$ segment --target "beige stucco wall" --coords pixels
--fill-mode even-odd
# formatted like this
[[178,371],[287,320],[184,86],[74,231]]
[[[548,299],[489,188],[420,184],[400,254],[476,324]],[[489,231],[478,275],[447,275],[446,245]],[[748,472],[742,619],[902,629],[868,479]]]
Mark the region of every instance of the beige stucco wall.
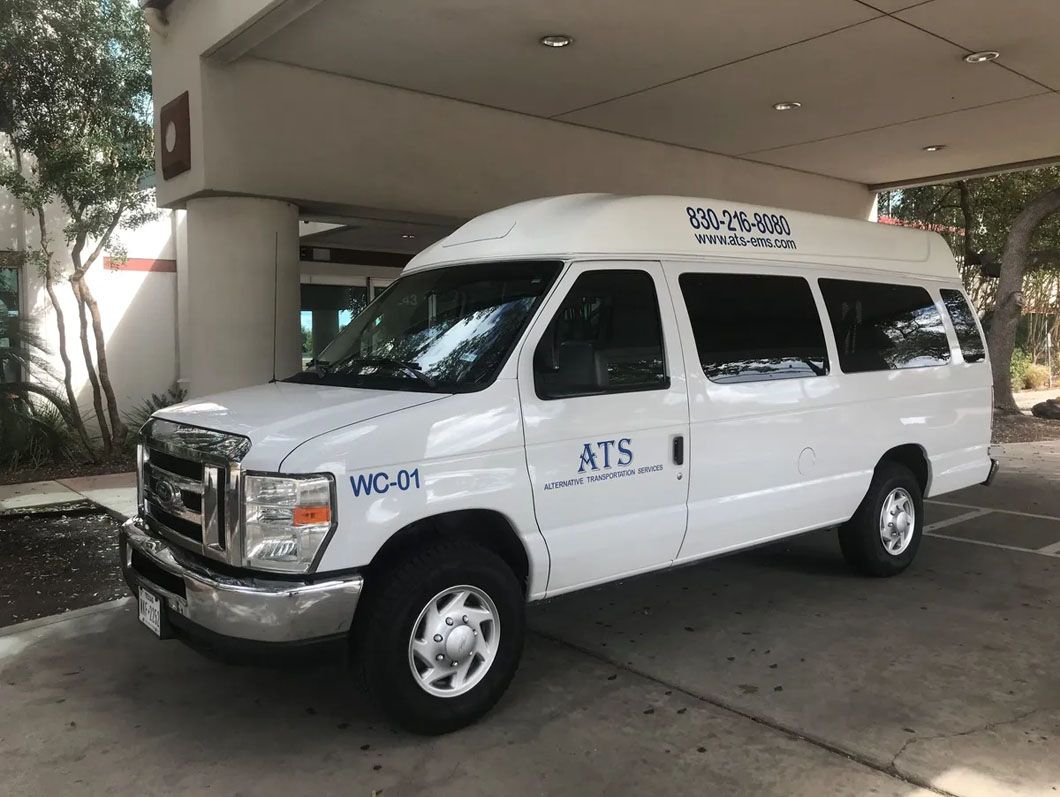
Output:
[[591,191],[698,195],[783,206],[859,218],[867,217],[873,199],[865,187],[858,184],[409,91],[250,57],[216,56],[229,24],[236,30],[270,2],[241,0],[233,6],[181,0],[172,4],[167,36],[153,38],[156,110],[186,90],[191,94],[192,170],[166,181],[159,178],[159,204],[181,207],[188,197],[209,193],[251,194],[285,199],[305,207],[372,208],[402,213],[427,213],[459,219],[531,197]]
[[205,180],[213,190],[280,196],[294,199],[466,217],[532,197],[589,191],[699,195],[803,209],[865,219],[872,205],[872,194],[861,185],[412,92],[257,59],[243,59],[226,66],[207,64],[204,73],[204,112],[207,141]]
[[[173,243],[174,212],[164,211],[153,221],[134,231],[118,231],[113,242],[88,272],[87,281],[99,305],[102,319],[112,382],[121,411],[126,413],[152,393],[168,390],[177,378],[176,329],[176,273],[105,270],[102,257],[113,254],[150,259],[174,259],[176,255]],[[56,316],[38,269],[25,264],[20,271],[23,316],[32,320],[55,379],[38,372],[39,381],[58,387],[62,376]],[[92,397],[80,345],[80,329],[76,304],[68,280],[63,277],[55,287],[65,319],[68,353],[72,362],[73,382],[79,405],[87,418],[92,413]],[[14,251],[39,249],[40,235],[36,216],[25,212],[5,191],[0,190],[0,248]],[[56,270],[66,276],[73,270],[62,232],[66,220],[58,206],[51,204],[45,214]]]

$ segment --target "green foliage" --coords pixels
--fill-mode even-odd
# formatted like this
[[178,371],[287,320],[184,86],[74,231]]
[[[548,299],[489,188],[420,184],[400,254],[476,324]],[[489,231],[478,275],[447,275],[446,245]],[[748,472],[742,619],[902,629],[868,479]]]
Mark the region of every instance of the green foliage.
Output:
[[32,209],[60,200],[70,220],[63,233],[69,243],[103,238],[115,225],[138,226],[154,212],[151,194],[139,188],[140,177],[154,168],[149,38],[136,3],[107,0],[0,0],[0,128],[22,155],[30,155],[28,175],[11,156],[0,163],[0,183]]
[[33,322],[5,312],[0,312],[0,340],[6,340],[7,344],[0,347],[0,374],[21,374],[25,376],[34,373],[47,373],[48,362],[44,345]]
[[[1012,172],[965,180],[972,217],[973,250],[986,252],[1001,256],[1012,221],[1034,198],[1060,184],[1060,166],[1049,166],[1030,170]],[[941,232],[955,252],[963,251],[965,221],[961,206],[959,186],[957,182],[884,192],[880,197],[880,213],[908,222],[936,225],[942,227]],[[1032,250],[1053,253],[1049,261],[1054,268],[1060,269],[1060,216],[1055,215],[1043,222],[1032,239]]]
[[0,468],[12,469],[23,468],[35,468],[50,464],[76,461],[79,451],[79,445],[75,434],[63,416],[55,407],[42,402],[26,398],[16,399],[9,395],[0,399]]
[[[24,382],[0,383],[0,468],[34,467],[53,462],[71,461],[77,454],[77,439],[67,420],[69,413],[66,404],[52,394],[48,397],[29,392]],[[0,348],[0,374],[19,375],[24,379],[32,375],[47,375],[47,360],[43,345],[32,323],[0,312],[0,338],[9,343]]]
[[[54,255],[56,245],[44,210],[57,205],[66,219],[62,232],[73,267],[68,279],[76,299],[84,364],[91,378],[93,403],[107,453],[125,438],[107,365],[102,319],[85,274],[109,244],[115,229],[137,227],[156,214],[152,193],[142,188],[141,178],[153,170],[153,134],[149,37],[137,4],[128,0],[0,0],[0,132],[6,134],[5,148],[0,153],[0,183],[35,216],[39,233],[39,246],[25,255],[44,277],[53,305],[59,310],[52,287],[64,277]],[[78,408],[71,405],[67,414],[87,449],[90,444]],[[68,403],[73,404],[72,370],[63,351],[63,380]]]
[[302,346],[302,353],[308,356],[312,356],[313,350],[313,341],[312,330],[305,328],[301,328]]
[[1021,348],[1015,348],[1010,365],[1010,373],[1012,381],[1013,390],[1021,390],[1026,389],[1026,383],[1027,373],[1033,362],[1028,352]]
[[128,445],[133,449],[141,441],[140,430],[156,411],[185,401],[187,397],[187,390],[175,384],[162,394],[153,394],[144,400],[125,415],[125,420],[129,427],[130,434],[127,440]]

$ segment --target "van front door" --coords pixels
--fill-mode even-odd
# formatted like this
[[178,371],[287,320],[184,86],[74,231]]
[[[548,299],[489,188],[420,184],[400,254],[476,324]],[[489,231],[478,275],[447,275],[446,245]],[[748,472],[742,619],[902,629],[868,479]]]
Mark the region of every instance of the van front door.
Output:
[[574,263],[567,271],[530,334],[520,356],[519,385],[524,421],[527,460],[538,523],[550,551],[549,595],[670,564],[678,553],[686,525],[689,413],[683,360],[671,298],[659,263]]

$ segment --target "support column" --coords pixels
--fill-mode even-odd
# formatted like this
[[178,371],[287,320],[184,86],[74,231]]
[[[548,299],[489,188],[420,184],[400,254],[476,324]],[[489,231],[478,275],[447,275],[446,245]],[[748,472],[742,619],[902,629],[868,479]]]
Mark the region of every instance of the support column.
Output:
[[312,316],[312,357],[316,359],[323,350],[335,337],[339,331],[339,322],[338,311],[313,311]]
[[300,370],[298,219],[296,206],[281,201],[251,197],[213,197],[188,200],[186,221],[187,239],[187,333],[181,347],[186,357],[181,368],[191,397],[267,382],[274,375],[282,379]]

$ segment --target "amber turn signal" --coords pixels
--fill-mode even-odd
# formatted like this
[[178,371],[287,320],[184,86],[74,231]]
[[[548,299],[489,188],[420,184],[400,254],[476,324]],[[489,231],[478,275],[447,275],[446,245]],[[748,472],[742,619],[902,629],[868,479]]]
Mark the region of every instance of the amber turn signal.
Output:
[[319,506],[297,507],[293,509],[293,526],[300,526],[329,523],[331,522],[331,506],[323,505]]

